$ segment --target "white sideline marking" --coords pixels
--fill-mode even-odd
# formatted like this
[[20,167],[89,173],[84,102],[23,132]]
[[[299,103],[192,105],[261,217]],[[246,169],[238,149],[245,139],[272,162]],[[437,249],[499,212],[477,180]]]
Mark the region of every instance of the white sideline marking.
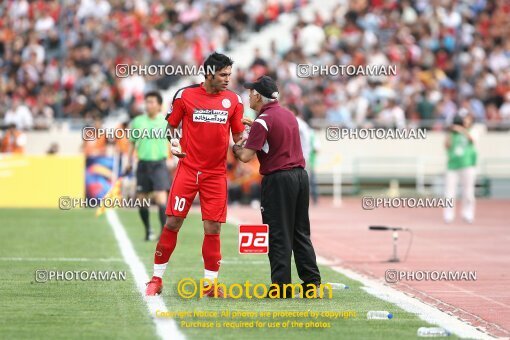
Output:
[[[477,339],[495,339],[489,335],[478,330],[474,327],[463,322],[455,317],[437,309],[386,285],[348,269],[337,266],[330,266],[333,270],[342,274],[352,279],[360,282],[364,285],[363,289],[368,293],[378,298],[396,305],[406,311],[415,314],[421,319],[429,323],[438,325],[444,328],[462,338]],[[325,264],[329,261],[317,255],[317,262],[320,264]]]
[[52,261],[61,262],[123,262],[123,259],[117,258],[48,258],[18,257],[0,257],[0,261],[19,261],[48,262]]
[[169,339],[176,340],[185,339],[184,334],[180,332],[174,319],[166,318],[156,318],[156,311],[166,312],[168,310],[162,298],[159,296],[145,297],[146,282],[149,282],[149,277],[142,262],[140,260],[135,251],[131,241],[128,236],[115,211],[111,209],[107,209],[106,216],[111,227],[122,254],[124,260],[128,265],[134,277],[136,285],[146,304],[153,320],[156,326],[157,333],[161,339]]

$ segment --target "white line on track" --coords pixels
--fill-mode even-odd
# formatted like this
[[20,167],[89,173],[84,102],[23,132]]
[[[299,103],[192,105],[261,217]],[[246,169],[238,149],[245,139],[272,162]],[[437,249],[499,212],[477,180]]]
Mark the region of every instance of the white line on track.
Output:
[[134,277],[137,288],[146,304],[153,320],[156,326],[157,333],[161,339],[168,340],[166,339],[178,340],[185,339],[184,335],[178,328],[177,324],[174,319],[166,318],[156,318],[156,311],[166,312],[168,310],[161,296],[145,297],[146,282],[149,282],[149,277],[142,262],[137,255],[131,241],[126,232],[115,211],[111,209],[107,209],[106,216],[111,227],[122,254],[123,259],[128,265]]
[[[330,266],[331,269],[352,279],[360,282],[364,285],[363,290],[372,295],[385,301],[395,304],[399,307],[408,312],[416,314],[419,318],[430,323],[438,325],[444,328],[462,338],[475,339],[495,339],[489,335],[478,330],[474,327],[465,323],[457,318],[422,302],[384,284],[348,269],[338,266]],[[317,263],[327,265],[328,261],[317,255]]]
[[509,305],[498,301],[488,297],[480,295],[472,291],[470,291],[456,285],[450,283],[446,283],[447,286],[454,288],[463,293],[469,295],[473,296],[498,305],[507,309],[510,309]]

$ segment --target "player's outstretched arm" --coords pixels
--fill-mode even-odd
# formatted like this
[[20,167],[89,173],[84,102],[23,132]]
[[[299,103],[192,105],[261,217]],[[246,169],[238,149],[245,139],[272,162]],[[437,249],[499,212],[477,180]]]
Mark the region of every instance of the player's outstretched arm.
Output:
[[233,147],[233,152],[235,157],[241,161],[245,163],[246,163],[252,160],[256,153],[256,151],[251,149],[245,148],[241,145],[246,141],[246,138],[241,138]]

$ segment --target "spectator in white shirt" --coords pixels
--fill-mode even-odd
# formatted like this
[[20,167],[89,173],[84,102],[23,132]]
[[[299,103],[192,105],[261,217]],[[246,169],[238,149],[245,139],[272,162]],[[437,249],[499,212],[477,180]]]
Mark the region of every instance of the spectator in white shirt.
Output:
[[510,92],[507,92],[505,96],[505,101],[501,107],[500,108],[500,115],[503,121],[510,121]]
[[32,114],[28,107],[24,103],[20,102],[19,98],[13,98],[13,104],[12,109],[8,110],[5,115],[4,120],[5,125],[15,124],[17,129],[22,130],[27,130],[32,128],[33,124],[33,119]]
[[395,99],[390,99],[385,109],[381,111],[378,118],[378,122],[380,126],[391,128],[395,127],[401,129],[405,127],[405,114],[402,108],[396,104]]

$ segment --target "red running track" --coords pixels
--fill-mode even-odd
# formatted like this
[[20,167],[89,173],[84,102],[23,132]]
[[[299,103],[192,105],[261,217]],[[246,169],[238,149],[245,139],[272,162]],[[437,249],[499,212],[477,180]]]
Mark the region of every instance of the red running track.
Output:
[[[318,206],[311,206],[310,213],[312,228],[312,238],[317,254],[330,260],[337,261],[339,265],[380,280],[384,281],[385,271],[393,269],[401,271],[476,271],[476,281],[429,281],[403,280],[391,286],[443,311],[456,316],[478,328],[498,337],[510,337],[510,237],[510,200],[495,200],[481,199],[477,201],[476,218],[474,224],[467,224],[459,218],[452,224],[444,224],[441,209],[411,208],[381,208],[373,210],[362,210],[360,198],[344,199],[341,207],[334,207],[330,199],[322,198]],[[381,225],[398,226],[412,229],[414,236],[407,261],[398,263],[385,262],[392,256],[392,232],[368,231],[368,225]],[[260,212],[250,207],[229,207],[229,216],[251,223],[261,223]],[[410,238],[407,232],[399,232],[398,255],[403,261]]]

